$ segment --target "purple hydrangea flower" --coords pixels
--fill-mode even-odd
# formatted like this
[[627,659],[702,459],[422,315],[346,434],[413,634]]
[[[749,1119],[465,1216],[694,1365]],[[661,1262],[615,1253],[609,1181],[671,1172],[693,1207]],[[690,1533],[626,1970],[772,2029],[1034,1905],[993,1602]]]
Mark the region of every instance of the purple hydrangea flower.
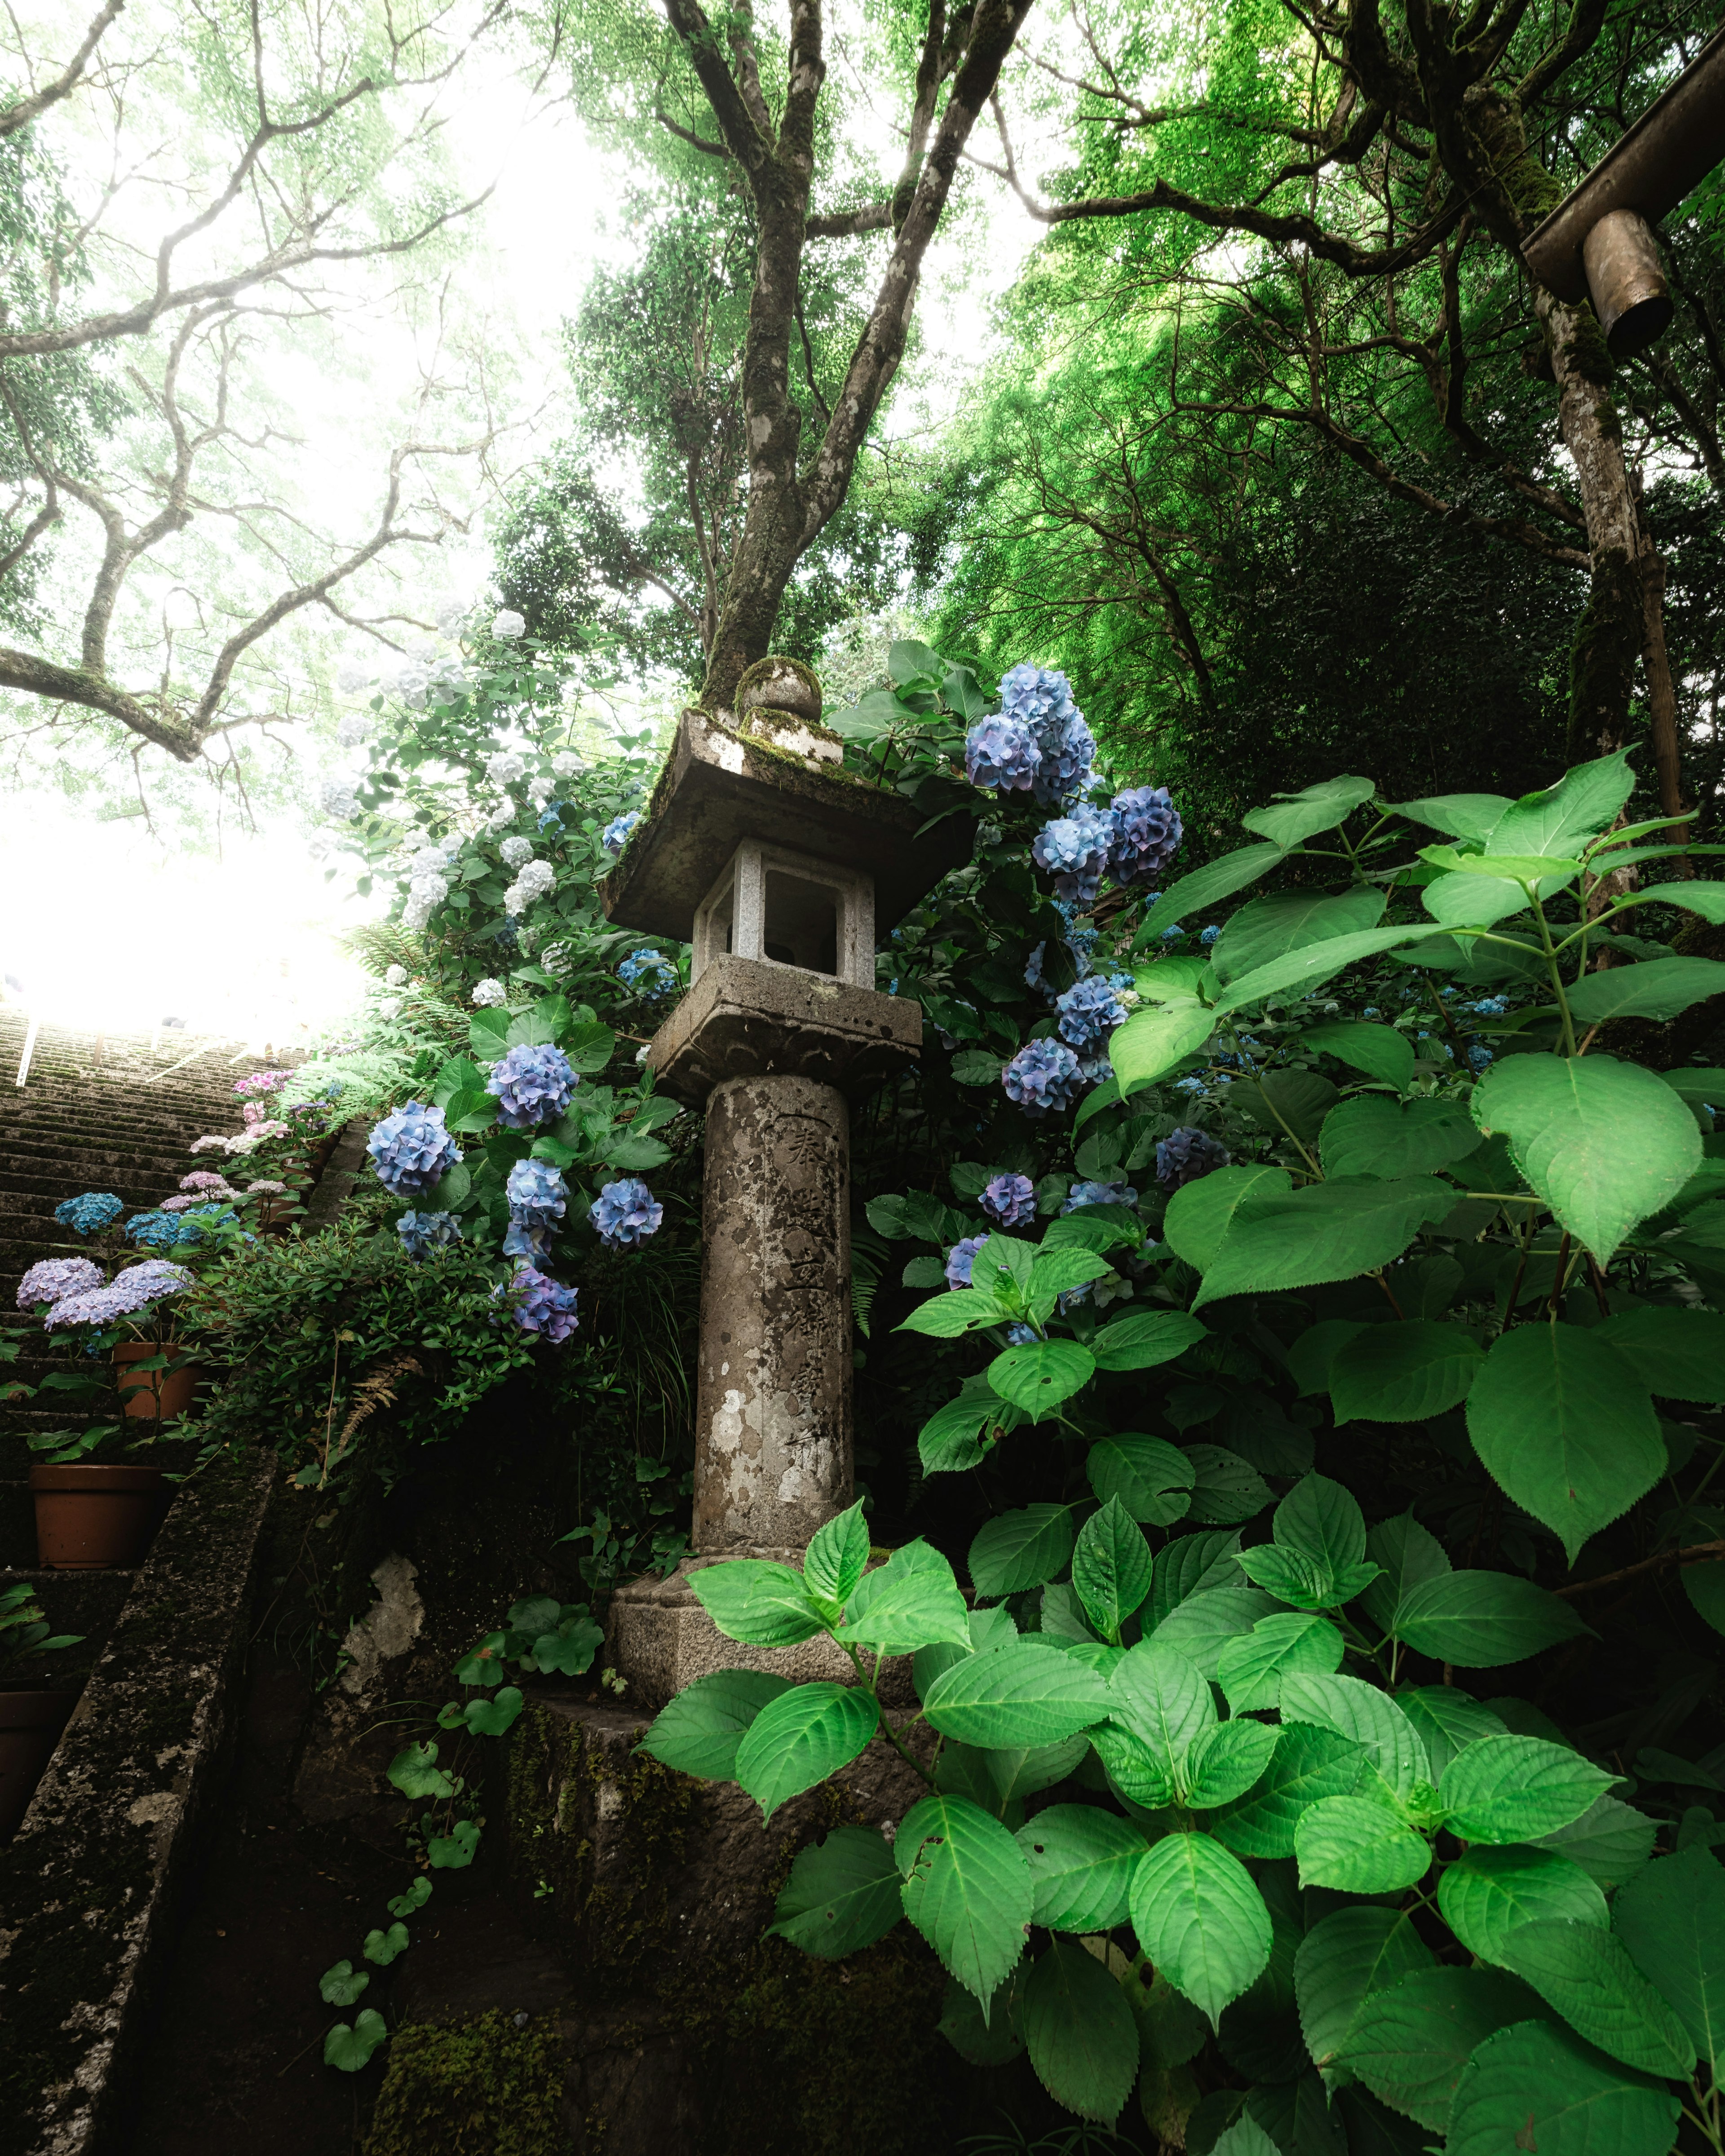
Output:
[[445,1126],[443,1109],[411,1101],[382,1120],[371,1132],[367,1146],[378,1178],[393,1194],[408,1199],[430,1189],[459,1159],[459,1149]]
[[601,835],[603,845],[613,854],[620,854],[630,834],[640,820],[640,811],[629,811],[617,816],[605,828]]
[[124,1209],[122,1199],[111,1194],[85,1193],[56,1207],[54,1219],[84,1236],[106,1228],[115,1221]]
[[950,1289],[968,1288],[972,1284],[972,1270],[975,1255],[989,1239],[988,1233],[982,1235],[961,1239],[948,1253],[945,1266],[945,1275]]
[[557,1120],[567,1111],[578,1079],[565,1055],[553,1045],[522,1044],[511,1049],[490,1070],[485,1089],[499,1099],[499,1121],[511,1129],[529,1129]]
[[1085,1084],[1077,1056],[1065,1042],[1044,1039],[1029,1041],[1004,1069],[1002,1082],[1008,1096],[1031,1119],[1040,1119],[1050,1112],[1063,1111],[1075,1104]]
[[17,1306],[22,1310],[33,1310],[38,1304],[54,1304],[67,1297],[100,1287],[104,1283],[100,1268],[86,1258],[73,1257],[39,1261],[26,1270],[17,1292]]
[[516,1163],[510,1170],[506,1184],[511,1220],[527,1227],[550,1228],[564,1217],[569,1192],[560,1173],[548,1163],[530,1158]]
[[1138,1201],[1138,1192],[1122,1180],[1119,1182],[1081,1181],[1072,1184],[1067,1199],[1060,1209],[1063,1216],[1090,1206],[1106,1204],[1135,1207]]
[[1183,1127],[1173,1131],[1167,1138],[1158,1142],[1156,1154],[1158,1181],[1167,1189],[1176,1190],[1226,1164],[1230,1158],[1225,1147],[1203,1131],[1193,1127]]
[[1116,834],[1107,867],[1117,882],[1127,885],[1157,875],[1171,862],[1183,839],[1183,825],[1166,788],[1137,788],[1117,794],[1111,805],[1116,819]]
[[1033,841],[1032,854],[1039,866],[1054,874],[1057,894],[1070,901],[1087,906],[1096,898],[1117,833],[1112,813],[1081,801],[1068,815],[1051,819]]
[[980,1195],[981,1209],[992,1220],[1003,1228],[1016,1227],[1033,1219],[1036,1210],[1034,1188],[1029,1178],[1020,1174],[1004,1173],[991,1178]]
[[194,1285],[194,1276],[184,1268],[153,1259],[126,1269],[105,1286],[64,1298],[49,1312],[44,1322],[47,1330],[77,1324],[105,1325],[146,1310],[154,1302]]
[[563,1286],[531,1265],[524,1264],[518,1265],[508,1290],[499,1289],[500,1296],[507,1295],[516,1324],[525,1331],[541,1335],[554,1344],[562,1344],[578,1327],[576,1308],[578,1289]]
[[1088,785],[1096,752],[1095,739],[1075,703],[1067,676],[1057,670],[1040,669],[1026,662],[1011,669],[1001,680],[1000,693],[1004,715],[1027,727],[1035,740],[1040,758],[1033,784],[1035,798],[1045,806],[1058,806]]
[[1034,783],[1042,761],[1036,737],[1027,722],[998,713],[978,721],[969,729],[966,740],[966,772],[973,784],[999,790],[1029,790]]
[[461,1229],[454,1214],[446,1210],[426,1213],[410,1210],[400,1216],[396,1224],[398,1234],[408,1256],[418,1262],[434,1250],[461,1239]]
[[1123,1022],[1127,1015],[1125,1006],[1118,1001],[1117,990],[1126,977],[1111,975],[1093,975],[1077,983],[1055,999],[1059,1030],[1062,1037],[1079,1051],[1096,1051],[1104,1046],[1111,1030]]
[[663,1204],[655,1200],[647,1184],[639,1178],[628,1178],[603,1186],[598,1197],[589,1208],[589,1219],[606,1245],[614,1250],[634,1249],[657,1230],[663,1219]]

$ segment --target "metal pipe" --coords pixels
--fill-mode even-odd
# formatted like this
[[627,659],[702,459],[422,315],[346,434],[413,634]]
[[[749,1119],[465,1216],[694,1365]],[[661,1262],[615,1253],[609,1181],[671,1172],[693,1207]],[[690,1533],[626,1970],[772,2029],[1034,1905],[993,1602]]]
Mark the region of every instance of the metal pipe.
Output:
[[1589,233],[1583,246],[1584,264],[1594,310],[1613,357],[1625,358],[1655,341],[1669,326],[1674,311],[1657,243],[1649,223],[1636,210],[1618,209],[1607,213]]
[[1725,155],[1725,29],[1720,29],[1656,101],[1522,245],[1522,259],[1531,275],[1561,299],[1577,305],[1589,295],[1583,252],[1588,236],[1615,210],[1631,210],[1654,224],[1681,202]]

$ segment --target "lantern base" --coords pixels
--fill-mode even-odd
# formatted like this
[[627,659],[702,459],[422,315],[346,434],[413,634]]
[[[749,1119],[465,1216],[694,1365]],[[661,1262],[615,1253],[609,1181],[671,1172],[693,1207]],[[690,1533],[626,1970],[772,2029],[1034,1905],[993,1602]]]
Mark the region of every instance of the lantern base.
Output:
[[714,957],[649,1045],[644,1060],[660,1091],[692,1106],[703,1106],[715,1086],[732,1078],[803,1076],[846,1091],[872,1085],[920,1055],[923,1024],[920,1004],[794,967],[728,955]]

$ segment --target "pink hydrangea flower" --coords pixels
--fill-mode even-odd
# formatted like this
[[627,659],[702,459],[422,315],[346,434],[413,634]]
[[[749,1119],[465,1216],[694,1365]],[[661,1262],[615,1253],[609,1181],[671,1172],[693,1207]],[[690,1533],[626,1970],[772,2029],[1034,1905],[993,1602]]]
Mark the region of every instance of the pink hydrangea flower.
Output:
[[273,1195],[286,1194],[287,1186],[281,1181],[264,1179],[250,1182],[246,1185],[246,1194],[251,1195],[264,1194]]
[[[181,1178],[178,1188],[182,1191],[204,1191],[221,1194],[233,1194],[228,1178],[218,1172],[195,1171]],[[201,1140],[200,1146],[206,1142]]]

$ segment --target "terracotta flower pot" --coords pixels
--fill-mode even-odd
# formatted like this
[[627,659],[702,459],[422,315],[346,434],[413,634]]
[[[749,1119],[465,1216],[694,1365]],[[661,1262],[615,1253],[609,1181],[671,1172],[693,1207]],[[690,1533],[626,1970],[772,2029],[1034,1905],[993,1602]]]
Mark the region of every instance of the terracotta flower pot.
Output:
[[0,1691],[0,1841],[10,1837],[19,1824],[76,1702],[76,1692],[46,1691]]
[[203,1370],[195,1363],[172,1372],[153,1371],[128,1372],[129,1365],[154,1358],[167,1351],[161,1342],[136,1342],[116,1345],[113,1351],[117,1384],[126,1415],[164,1422],[173,1421],[189,1410]]
[[30,1469],[29,1481],[34,1502],[39,1563],[60,1569],[93,1569],[131,1565],[141,1558],[166,1509],[168,1493],[162,1469],[140,1466],[81,1464],[64,1466],[36,1465]]

